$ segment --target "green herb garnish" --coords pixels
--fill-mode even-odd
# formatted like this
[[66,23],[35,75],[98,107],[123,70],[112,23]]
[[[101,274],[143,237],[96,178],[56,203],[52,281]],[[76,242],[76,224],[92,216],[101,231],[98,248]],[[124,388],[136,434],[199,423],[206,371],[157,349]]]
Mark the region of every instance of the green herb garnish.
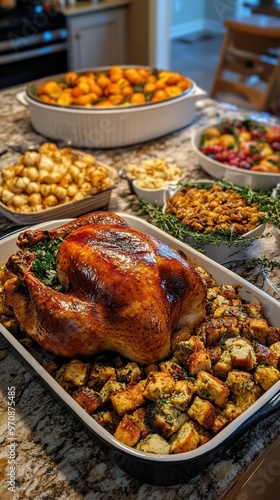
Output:
[[47,241],[42,241],[33,246],[32,250],[35,254],[35,259],[32,265],[32,270],[36,277],[46,285],[57,290],[61,291],[62,289],[61,285],[58,278],[56,261],[56,257],[58,249],[63,240],[62,238],[58,238]]

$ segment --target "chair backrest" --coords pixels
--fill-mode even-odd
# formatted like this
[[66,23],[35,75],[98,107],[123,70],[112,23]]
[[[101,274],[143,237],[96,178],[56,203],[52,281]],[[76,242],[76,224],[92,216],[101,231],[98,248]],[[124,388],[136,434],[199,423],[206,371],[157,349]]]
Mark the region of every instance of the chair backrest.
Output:
[[[217,68],[211,93],[211,97],[215,97],[217,93],[233,92],[241,95],[255,107],[260,110],[268,109],[271,105],[276,106],[279,100],[280,60],[280,19],[269,16],[254,14],[254,15],[242,18],[231,18],[224,21],[226,32],[221,50],[220,59]],[[250,84],[250,78],[253,76],[257,77],[264,86],[254,87]],[[230,77],[229,73],[234,74],[234,78]]]
[[233,43],[236,48],[261,53],[266,49],[280,47],[280,19],[269,16],[256,14],[254,15],[242,18],[227,19],[223,22],[229,32]]

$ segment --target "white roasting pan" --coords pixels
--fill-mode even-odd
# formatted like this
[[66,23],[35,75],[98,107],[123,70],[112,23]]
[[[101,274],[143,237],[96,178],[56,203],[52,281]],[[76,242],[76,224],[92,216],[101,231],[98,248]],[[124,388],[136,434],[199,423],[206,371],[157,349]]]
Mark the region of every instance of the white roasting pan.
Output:
[[[280,407],[280,380],[260,397],[255,403],[208,442],[195,450],[178,454],[168,455],[151,454],[139,451],[121,443],[102,427],[74,401],[71,397],[18,341],[0,323],[0,332],[9,345],[13,353],[36,374],[58,400],[68,407],[90,432],[96,436],[101,447],[107,454],[110,460],[129,475],[145,483],[161,486],[165,485],[184,484],[216,459],[222,456],[229,447],[247,430],[269,415],[277,411]],[[239,286],[242,298],[251,302],[261,302],[264,306],[265,315],[272,326],[279,326],[280,316],[280,303],[242,278],[188,246],[139,218],[121,213],[120,215],[135,229],[145,232],[160,239],[176,249],[182,250],[195,265],[199,265],[206,269],[214,278],[218,284],[234,284]],[[5,262],[16,249],[17,232],[5,237],[0,241],[1,263]],[[39,225],[32,228],[50,229],[61,225],[70,221],[70,219],[49,222]]]

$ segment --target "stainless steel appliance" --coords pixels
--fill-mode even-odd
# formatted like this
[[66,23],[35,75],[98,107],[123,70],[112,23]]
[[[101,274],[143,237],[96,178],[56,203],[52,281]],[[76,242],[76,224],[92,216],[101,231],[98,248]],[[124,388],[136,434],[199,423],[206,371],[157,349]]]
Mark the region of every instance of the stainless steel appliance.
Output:
[[31,80],[49,75],[63,72],[67,70],[67,34],[65,18],[63,14],[46,5],[41,0],[18,0],[15,7],[11,8],[4,8],[0,6],[0,88],[4,88],[8,86],[20,84]]

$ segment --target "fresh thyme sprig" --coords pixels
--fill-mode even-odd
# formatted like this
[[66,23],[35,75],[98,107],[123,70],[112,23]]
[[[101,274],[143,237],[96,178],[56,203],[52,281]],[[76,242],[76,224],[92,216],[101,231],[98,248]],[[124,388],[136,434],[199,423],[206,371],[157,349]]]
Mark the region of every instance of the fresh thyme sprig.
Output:
[[[192,230],[184,224],[173,214],[164,214],[160,208],[160,207],[150,204],[143,200],[139,200],[136,207],[137,214],[147,216],[148,221],[155,225],[157,227],[179,240],[187,243],[191,238],[191,243],[194,248],[202,252],[205,252],[204,246],[210,244],[232,246],[243,245],[247,243],[246,239],[230,230],[230,231],[219,230],[212,233],[204,233]],[[248,238],[248,242],[252,240]]]
[[[246,261],[242,261],[242,266],[243,270],[248,271],[250,271],[259,267],[263,269],[270,270],[272,270],[276,268],[280,268],[280,263],[276,260],[271,260],[264,256],[260,257],[251,258]],[[231,268],[230,262],[226,267]],[[234,264],[235,261],[230,261]]]

